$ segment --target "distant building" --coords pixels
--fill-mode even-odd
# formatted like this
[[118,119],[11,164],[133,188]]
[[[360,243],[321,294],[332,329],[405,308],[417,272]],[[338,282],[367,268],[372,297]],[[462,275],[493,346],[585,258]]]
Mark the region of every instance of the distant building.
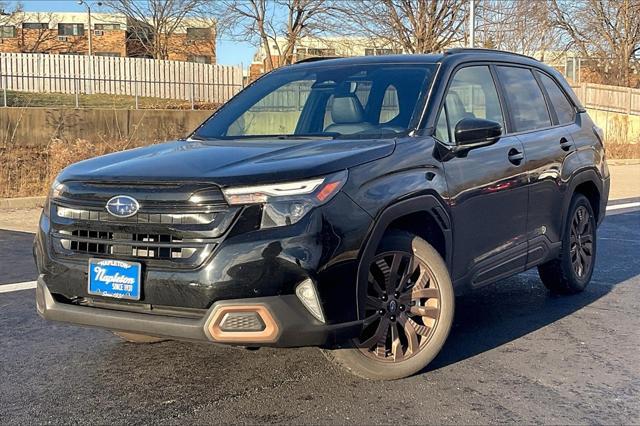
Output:
[[[128,57],[149,57],[149,54],[140,42],[140,37],[152,37],[145,23],[127,20],[125,16],[119,14],[91,13],[91,28],[86,13],[28,12],[19,12],[4,18],[0,24],[0,52],[82,55],[89,54],[89,33],[91,32],[92,53],[97,56]],[[167,59],[172,60],[214,64],[216,60],[216,37],[214,24],[193,20],[187,20],[171,35],[168,41]]]
[[[346,37],[313,38],[309,37],[300,40],[295,49],[293,61],[294,62],[313,57],[326,57],[367,56],[405,53],[402,48],[395,46],[389,46],[370,38]],[[267,71],[269,71],[268,66],[266,50],[262,45],[254,55],[254,59],[250,69],[250,78],[253,79]],[[271,48],[272,61],[275,67],[280,66],[280,56],[278,53],[278,45],[281,47],[284,45],[284,40],[278,40],[278,44],[274,44]]]

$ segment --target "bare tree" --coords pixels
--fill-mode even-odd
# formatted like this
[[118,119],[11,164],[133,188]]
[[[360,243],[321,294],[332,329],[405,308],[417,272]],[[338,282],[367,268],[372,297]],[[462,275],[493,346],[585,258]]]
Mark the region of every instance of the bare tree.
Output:
[[484,47],[511,51],[538,57],[544,61],[547,51],[557,46],[560,38],[560,32],[553,24],[552,16],[545,1],[517,0],[485,0],[479,3],[478,11],[479,31]]
[[582,57],[590,58],[605,81],[609,83],[615,82],[627,85],[631,85],[631,63],[640,54],[640,0],[549,0],[555,23],[566,34],[569,45],[578,51]]
[[335,0],[333,6],[339,21],[350,27],[351,33],[370,38],[387,46],[401,48],[408,53],[426,53],[440,51],[457,42],[463,42],[464,38],[463,30],[467,13],[467,1],[459,0],[375,0],[343,1]]
[[104,7],[110,11],[123,14],[126,18],[130,33],[130,40],[138,44],[143,53],[156,59],[167,59],[171,49],[170,42],[171,36],[177,32],[187,21],[202,17],[199,13],[206,1],[200,0],[109,0],[104,2]]
[[266,65],[269,70],[278,66],[292,63],[296,47],[301,39],[317,34],[326,29],[326,20],[329,14],[328,0],[225,0],[223,10],[224,20],[227,24],[225,30],[234,37],[259,43],[264,48]]
[[0,25],[6,25],[11,24],[12,19],[15,15],[23,12],[24,8],[22,2],[17,2],[12,5],[12,3],[7,1],[0,1]]

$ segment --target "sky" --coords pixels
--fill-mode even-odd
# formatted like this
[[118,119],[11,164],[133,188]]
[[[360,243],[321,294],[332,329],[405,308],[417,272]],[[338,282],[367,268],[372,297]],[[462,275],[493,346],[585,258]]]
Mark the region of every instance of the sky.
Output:
[[[251,64],[256,48],[248,43],[223,39],[218,41],[216,48],[217,58],[217,63],[227,65],[238,65],[243,64],[246,69]],[[26,11],[42,11],[65,12],[81,12],[86,10],[84,6],[77,4],[77,0],[23,0],[22,3]],[[16,3],[10,1],[10,9]],[[89,1],[89,4],[94,4],[98,1]]]

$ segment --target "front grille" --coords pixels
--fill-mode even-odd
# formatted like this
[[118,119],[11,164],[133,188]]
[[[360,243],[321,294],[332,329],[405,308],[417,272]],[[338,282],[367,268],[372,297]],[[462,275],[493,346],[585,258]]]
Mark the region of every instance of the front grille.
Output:
[[73,208],[59,206],[57,209],[58,216],[70,219],[92,221],[130,223],[172,224],[208,224],[214,221],[217,213],[185,213],[181,214],[157,213],[139,213],[131,217],[125,218],[117,218],[104,211]]
[[[219,190],[202,192],[207,197],[203,203],[194,203],[189,195],[194,189],[190,187],[181,192],[179,184],[160,187],[127,185],[127,193],[139,200],[140,209],[135,215],[125,218],[113,216],[106,211],[106,203],[112,197],[122,192],[117,188],[107,187],[97,184],[71,184],[62,199],[53,200],[50,208],[52,245],[55,256],[73,261],[85,261],[90,257],[111,258],[125,260],[142,261],[150,267],[191,268],[199,267],[213,251],[239,212],[239,208],[231,207],[220,201],[218,194]],[[168,191],[173,191],[174,201],[165,201]]]
[[162,234],[122,233],[103,231],[80,230],[62,231],[56,235],[64,249],[77,253],[90,254],[102,254],[126,257],[133,257],[149,259],[169,260],[176,259],[188,259],[193,256],[202,244],[195,245],[191,247],[185,247],[181,239],[169,234]]

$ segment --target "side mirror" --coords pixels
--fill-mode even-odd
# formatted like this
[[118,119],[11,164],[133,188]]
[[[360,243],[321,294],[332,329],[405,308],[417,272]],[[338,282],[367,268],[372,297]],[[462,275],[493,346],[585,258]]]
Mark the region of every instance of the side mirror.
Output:
[[499,139],[503,132],[502,126],[500,123],[488,120],[476,118],[464,118],[457,123],[455,127],[455,139],[458,146],[471,148],[475,146],[484,146],[495,142]]

